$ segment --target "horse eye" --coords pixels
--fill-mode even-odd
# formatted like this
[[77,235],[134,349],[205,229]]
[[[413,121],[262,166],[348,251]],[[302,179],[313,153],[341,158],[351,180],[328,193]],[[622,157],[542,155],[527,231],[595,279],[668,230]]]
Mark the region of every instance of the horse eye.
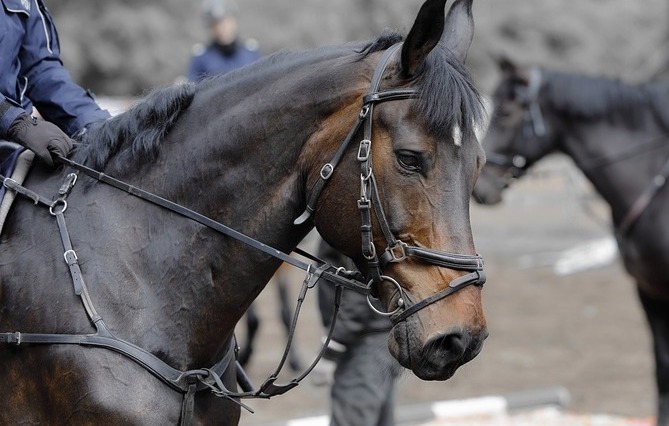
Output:
[[418,154],[411,151],[399,151],[395,153],[400,165],[405,169],[414,172],[421,171],[421,162],[420,158]]

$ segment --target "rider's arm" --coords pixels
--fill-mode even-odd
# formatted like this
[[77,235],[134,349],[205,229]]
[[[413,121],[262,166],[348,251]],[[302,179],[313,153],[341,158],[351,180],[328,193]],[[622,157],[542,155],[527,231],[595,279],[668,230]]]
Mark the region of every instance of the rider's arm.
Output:
[[90,95],[80,86],[73,82],[69,73],[64,66],[60,58],[60,49],[57,32],[48,11],[41,0],[33,0],[33,8],[27,21],[25,35],[19,55],[23,77],[27,78],[26,95],[31,100],[41,116],[57,125],[69,135],[73,135],[88,124],[95,121],[108,119],[110,115],[106,110],[102,110]]

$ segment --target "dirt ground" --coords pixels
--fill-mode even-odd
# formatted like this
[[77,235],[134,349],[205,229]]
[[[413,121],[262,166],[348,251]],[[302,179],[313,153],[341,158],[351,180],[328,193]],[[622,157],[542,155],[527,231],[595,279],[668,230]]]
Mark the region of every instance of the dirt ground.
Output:
[[[533,174],[509,189],[503,204],[497,207],[472,206],[472,222],[477,249],[485,257],[488,281],[484,289],[484,302],[490,334],[482,352],[476,359],[461,368],[451,380],[444,382],[422,382],[408,372],[399,380],[397,413],[401,414],[403,407],[423,403],[564,386],[570,397],[566,410],[576,414],[603,414],[646,419],[654,414],[655,394],[649,333],[631,279],[624,271],[617,257],[607,265],[566,275],[557,275],[552,267],[561,253],[576,246],[609,236],[607,206],[592,193],[590,188],[568,159],[558,156],[543,160]],[[242,425],[266,425],[281,421],[327,413],[328,403],[327,388],[314,386],[308,376],[301,385],[286,394],[267,401],[249,401],[256,414],[243,414]],[[261,326],[255,356],[248,371],[256,386],[274,370],[283,350],[283,331],[278,320],[277,292],[270,285],[260,297]],[[304,305],[296,346],[302,358],[311,360],[318,348],[320,332],[314,292]],[[300,272],[295,270],[295,294],[301,280]],[[281,374],[280,384],[293,376]]]

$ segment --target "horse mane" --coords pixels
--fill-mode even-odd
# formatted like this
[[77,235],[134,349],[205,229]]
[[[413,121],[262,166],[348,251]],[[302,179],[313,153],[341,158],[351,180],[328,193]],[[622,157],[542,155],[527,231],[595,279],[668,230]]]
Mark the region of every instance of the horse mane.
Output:
[[[311,50],[306,52],[279,52],[264,58],[244,68],[243,72],[236,71],[208,78],[196,83],[188,83],[155,90],[127,111],[93,127],[82,136],[73,154],[73,160],[102,171],[112,157],[120,157],[126,164],[132,161],[151,161],[155,156],[163,139],[178,119],[181,113],[189,107],[197,91],[204,90],[213,85],[218,86],[242,79],[265,80],[270,72],[286,73],[315,62],[357,53],[359,62],[377,51],[385,50],[403,38],[396,32],[386,31],[372,42],[357,42]],[[480,96],[468,76],[463,65],[445,48],[437,46],[428,56],[424,65],[419,71],[414,82],[419,89],[419,96],[415,105],[420,116],[425,118],[429,131],[441,138],[451,137],[455,125],[466,134],[473,134],[475,124],[482,119],[484,110]]]
[[662,82],[653,82],[646,85],[651,97],[652,108],[658,120],[662,125],[665,130],[669,130],[669,84]]
[[669,86],[665,84],[646,84],[634,85],[608,78],[542,70],[545,81],[541,92],[550,106],[565,115],[593,120],[604,119],[613,122],[621,122],[631,128],[639,127],[643,122],[643,117],[649,110],[658,116],[665,127],[669,124],[669,102],[666,98]]
[[195,92],[193,83],[187,83],[171,87],[156,89],[140,102],[137,103],[127,111],[108,120],[98,125],[93,125],[89,131],[82,136],[73,153],[73,160],[99,170],[103,169],[112,157],[118,156],[127,161],[138,159],[142,160],[153,158],[162,140],[177,120],[180,115],[190,105]]

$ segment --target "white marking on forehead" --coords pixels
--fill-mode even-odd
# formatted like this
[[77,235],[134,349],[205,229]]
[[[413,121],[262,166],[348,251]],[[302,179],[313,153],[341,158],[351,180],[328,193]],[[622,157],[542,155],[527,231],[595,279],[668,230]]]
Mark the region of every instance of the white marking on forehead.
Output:
[[462,144],[462,131],[459,125],[453,125],[452,136],[453,141],[456,146],[461,146]]

